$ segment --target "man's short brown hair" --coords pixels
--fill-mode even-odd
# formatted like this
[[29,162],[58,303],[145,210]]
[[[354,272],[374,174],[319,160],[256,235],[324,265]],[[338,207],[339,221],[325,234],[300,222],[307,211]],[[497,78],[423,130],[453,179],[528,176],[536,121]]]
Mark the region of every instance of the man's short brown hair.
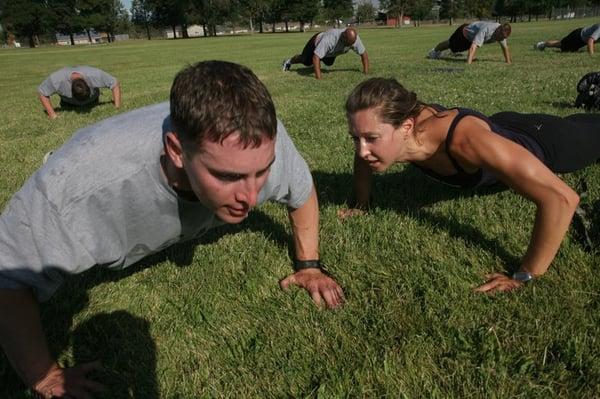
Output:
[[187,67],[176,75],[170,94],[170,117],[175,132],[180,139],[185,150],[192,153],[201,150],[203,141],[221,142],[231,134],[238,133],[241,144],[245,146],[259,146],[263,139],[272,139],[276,136],[277,122],[274,105],[270,95],[263,83],[258,79],[250,69],[240,65],[223,61],[202,61]]
[[71,85],[72,97],[80,102],[84,102],[90,99],[91,94],[91,90],[83,78],[77,78],[72,80]]

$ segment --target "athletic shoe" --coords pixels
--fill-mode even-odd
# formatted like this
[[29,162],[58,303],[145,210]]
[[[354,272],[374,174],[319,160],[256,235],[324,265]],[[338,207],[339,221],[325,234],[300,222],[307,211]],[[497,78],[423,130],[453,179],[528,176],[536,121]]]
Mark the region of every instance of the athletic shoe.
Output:
[[544,50],[546,46],[545,47],[545,42],[541,41],[535,44],[534,45],[534,50],[538,50],[542,51]]
[[432,59],[437,59],[441,58],[442,52],[440,51],[436,51],[434,48],[430,50],[427,55],[427,58]]
[[288,71],[290,70],[292,65],[291,63],[291,59],[287,59],[282,62],[282,71]]

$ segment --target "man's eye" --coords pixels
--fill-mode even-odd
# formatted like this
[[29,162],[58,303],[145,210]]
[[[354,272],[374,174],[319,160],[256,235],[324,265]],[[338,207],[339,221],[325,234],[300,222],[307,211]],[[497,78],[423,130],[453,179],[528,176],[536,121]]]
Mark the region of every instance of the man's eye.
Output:
[[370,143],[374,142],[379,138],[376,136],[371,136],[373,137],[368,137],[367,136],[366,141]]
[[237,181],[241,179],[241,175],[233,174],[217,174],[216,176],[219,180],[228,182],[232,182]]

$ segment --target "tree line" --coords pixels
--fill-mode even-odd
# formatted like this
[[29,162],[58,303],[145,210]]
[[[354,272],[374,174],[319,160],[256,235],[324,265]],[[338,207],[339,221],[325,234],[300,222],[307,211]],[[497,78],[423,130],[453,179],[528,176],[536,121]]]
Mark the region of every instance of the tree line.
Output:
[[[275,31],[277,24],[283,23],[287,32],[290,22],[299,24],[301,32],[317,19],[335,26],[353,16],[357,23],[372,22],[377,11],[370,0],[360,0],[355,6],[351,0],[133,0],[131,10],[126,11],[120,0],[0,0],[0,22],[5,41],[8,34],[27,39],[31,48],[40,44],[39,36],[59,33],[69,36],[74,45],[74,34],[86,32],[91,43],[91,32],[106,32],[109,42],[117,32],[124,33],[132,29],[140,29],[149,40],[153,30],[167,28],[173,31],[173,36],[177,38],[177,28],[181,27],[181,36],[187,37],[187,27],[194,24],[203,25],[205,37],[217,35],[217,27],[224,25],[246,27],[251,31]],[[416,22],[428,19],[445,19],[451,23],[458,18],[509,18],[513,21],[522,16],[545,16],[552,18],[553,9],[560,8],[591,6],[600,6],[600,0],[380,0],[380,7],[400,23],[405,15],[409,15]]]

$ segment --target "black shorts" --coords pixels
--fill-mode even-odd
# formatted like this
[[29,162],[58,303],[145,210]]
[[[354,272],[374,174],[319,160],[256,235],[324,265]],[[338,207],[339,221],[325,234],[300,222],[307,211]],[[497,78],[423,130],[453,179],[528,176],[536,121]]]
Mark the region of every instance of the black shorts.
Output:
[[471,47],[472,43],[464,36],[463,31],[464,26],[465,28],[469,24],[464,24],[459,26],[451,36],[449,40],[450,50],[455,53],[466,51]]
[[[302,60],[303,65],[308,66],[313,66],[313,58],[315,47],[315,42],[319,32],[311,37],[305,46],[301,54]],[[321,60],[325,65],[330,66],[335,62],[335,57],[326,57]]]
[[565,37],[561,39],[561,51],[566,52],[576,52],[587,44],[581,39],[581,35],[582,27],[574,30]]
[[539,143],[543,150],[545,159],[544,163],[554,172],[565,173],[579,170],[600,160],[600,114],[575,114],[564,117],[542,114],[524,114],[513,112],[503,112],[492,115],[489,119],[493,122],[509,130],[526,134],[532,137]]

